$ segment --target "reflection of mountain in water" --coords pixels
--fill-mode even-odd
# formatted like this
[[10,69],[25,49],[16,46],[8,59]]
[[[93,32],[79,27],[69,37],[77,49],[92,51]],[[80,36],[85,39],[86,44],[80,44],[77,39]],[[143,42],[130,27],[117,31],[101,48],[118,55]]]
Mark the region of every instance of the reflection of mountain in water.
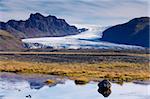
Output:
[[0,95],[0,99],[2,99],[4,96],[5,95]]
[[39,89],[43,87],[45,85],[42,83],[36,82],[32,81],[34,82],[29,82],[31,90],[32,89]]
[[[29,84],[31,89],[40,89],[46,85],[46,83],[42,82],[32,81],[28,81]],[[56,83],[48,85],[50,87],[57,85],[58,83],[65,84],[62,82],[56,82]]]
[[[44,75],[46,76],[36,75],[37,76],[33,75],[28,76],[22,75],[18,75],[14,73],[0,73],[0,87],[1,89],[5,89],[12,90],[10,89],[20,90],[28,88],[33,89],[40,89],[46,85],[46,83],[43,83],[48,79],[52,79],[56,81],[56,84],[47,85],[50,87],[54,86],[59,83],[63,84],[64,82],[65,81],[57,77]],[[0,95],[0,99],[1,99],[1,93]]]

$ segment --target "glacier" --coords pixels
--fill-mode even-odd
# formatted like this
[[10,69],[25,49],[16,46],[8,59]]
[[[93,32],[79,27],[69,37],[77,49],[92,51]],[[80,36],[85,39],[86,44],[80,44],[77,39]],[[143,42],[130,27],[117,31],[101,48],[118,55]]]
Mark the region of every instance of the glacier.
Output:
[[103,26],[91,25],[76,25],[78,28],[83,27],[88,29],[88,30],[84,32],[79,33],[81,34],[67,36],[61,37],[48,37],[34,38],[22,39],[22,41],[28,48],[32,49],[45,48],[62,49],[119,49],[117,50],[124,49],[144,49],[143,47],[130,45],[121,44],[117,44],[108,42],[100,41],[100,39],[102,36],[102,32],[109,27],[105,26],[107,27]]

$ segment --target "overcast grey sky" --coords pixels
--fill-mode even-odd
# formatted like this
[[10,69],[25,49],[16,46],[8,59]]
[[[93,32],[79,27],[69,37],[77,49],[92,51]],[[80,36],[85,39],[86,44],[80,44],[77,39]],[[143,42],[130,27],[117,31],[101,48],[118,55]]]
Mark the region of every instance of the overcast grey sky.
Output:
[[7,21],[11,19],[22,20],[24,20],[28,18],[31,13],[35,13],[38,12],[44,15],[53,15],[59,18],[64,18],[68,23],[73,24],[87,24],[106,25],[112,25],[125,22],[133,18],[138,17],[145,16],[149,16],[148,9],[149,11],[149,0],[0,0],[0,21]]

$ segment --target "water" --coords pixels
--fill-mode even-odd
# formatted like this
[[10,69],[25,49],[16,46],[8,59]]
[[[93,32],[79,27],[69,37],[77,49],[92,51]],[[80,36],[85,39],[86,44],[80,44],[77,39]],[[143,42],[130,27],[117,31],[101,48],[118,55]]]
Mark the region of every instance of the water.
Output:
[[[150,95],[150,93],[148,92],[150,89],[150,85],[146,84],[126,83],[125,83],[122,85],[112,83],[111,92],[109,96],[107,98],[105,97],[97,91],[98,87],[97,84],[99,83],[95,82],[91,82],[85,85],[76,85],[74,82],[74,81],[63,78],[57,77],[58,76],[40,75],[23,75],[8,73],[0,73],[0,99],[149,99]],[[50,86],[44,84],[43,81],[47,80],[45,79],[52,79],[57,81],[57,82],[56,86],[55,84]]]

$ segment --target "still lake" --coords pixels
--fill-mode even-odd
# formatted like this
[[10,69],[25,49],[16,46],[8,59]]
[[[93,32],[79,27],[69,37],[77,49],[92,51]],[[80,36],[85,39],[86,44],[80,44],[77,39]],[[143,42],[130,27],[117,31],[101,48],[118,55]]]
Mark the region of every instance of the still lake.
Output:
[[[73,80],[68,80],[67,78],[63,78],[56,76],[46,75],[28,74],[24,74],[4,73],[0,73],[0,99],[149,99],[150,95],[150,86],[149,82],[144,83],[142,82],[136,82],[125,83],[122,85],[121,85],[114,83],[110,83],[112,84],[111,91],[108,96],[109,97],[105,97],[97,91],[98,89],[98,85],[97,87],[98,82],[91,82],[85,85],[76,85]],[[49,86],[43,83],[46,79],[51,79],[56,81],[58,83],[50,86]]]

